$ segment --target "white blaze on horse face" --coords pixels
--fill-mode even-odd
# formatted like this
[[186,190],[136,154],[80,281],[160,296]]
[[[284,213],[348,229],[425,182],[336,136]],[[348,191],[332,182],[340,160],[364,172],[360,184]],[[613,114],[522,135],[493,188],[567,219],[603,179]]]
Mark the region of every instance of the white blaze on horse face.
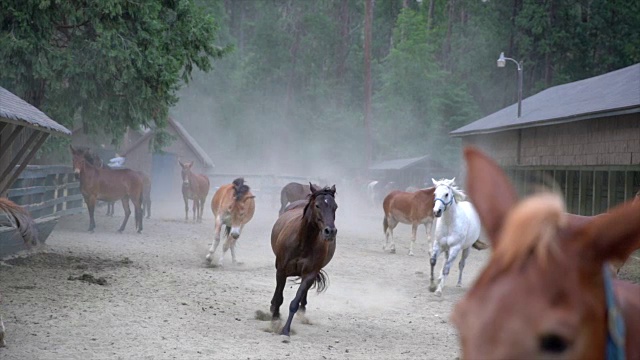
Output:
[[453,195],[451,190],[449,186],[440,184],[435,188],[434,196],[435,200],[433,210],[434,216],[438,217],[442,215],[446,209],[446,204],[450,202]]
[[241,230],[241,227],[232,227],[230,233],[231,236],[235,239],[239,238]]

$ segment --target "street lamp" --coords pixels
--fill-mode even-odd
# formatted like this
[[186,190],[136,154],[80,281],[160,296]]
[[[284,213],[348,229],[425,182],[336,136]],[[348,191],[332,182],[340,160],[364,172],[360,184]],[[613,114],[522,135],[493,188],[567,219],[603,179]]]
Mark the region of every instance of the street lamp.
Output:
[[497,66],[501,68],[505,67],[507,59],[513,62],[517,65],[518,77],[518,112],[517,114],[518,118],[521,117],[521,113],[522,91],[523,78],[522,69],[522,64],[514,59],[510,58],[504,56],[504,52],[501,52],[499,57],[497,60]]

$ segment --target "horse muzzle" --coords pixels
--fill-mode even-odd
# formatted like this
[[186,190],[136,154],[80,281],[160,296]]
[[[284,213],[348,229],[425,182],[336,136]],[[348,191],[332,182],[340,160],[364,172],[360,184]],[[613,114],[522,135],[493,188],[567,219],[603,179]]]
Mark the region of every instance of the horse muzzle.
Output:
[[434,210],[433,213],[434,217],[438,218],[442,216],[443,212],[443,210],[441,209],[437,209],[439,210]]
[[334,241],[336,237],[337,233],[337,229],[334,227],[325,227],[322,232],[324,239],[328,241]]

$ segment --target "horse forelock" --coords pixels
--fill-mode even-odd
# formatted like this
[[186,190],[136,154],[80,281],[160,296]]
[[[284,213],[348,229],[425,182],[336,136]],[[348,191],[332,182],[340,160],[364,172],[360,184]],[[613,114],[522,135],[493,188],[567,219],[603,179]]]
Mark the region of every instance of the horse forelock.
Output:
[[506,218],[497,245],[494,250],[493,258],[499,266],[499,270],[505,270],[510,267],[520,265],[532,255],[537,263],[545,269],[550,255],[558,259],[560,250],[558,240],[558,233],[568,224],[564,203],[557,194],[547,193],[536,195],[524,200],[512,210]]
[[244,184],[244,179],[242,178],[237,178],[231,183],[233,183],[234,193],[235,200],[238,201],[242,200],[246,194],[250,191],[250,187],[248,185]]

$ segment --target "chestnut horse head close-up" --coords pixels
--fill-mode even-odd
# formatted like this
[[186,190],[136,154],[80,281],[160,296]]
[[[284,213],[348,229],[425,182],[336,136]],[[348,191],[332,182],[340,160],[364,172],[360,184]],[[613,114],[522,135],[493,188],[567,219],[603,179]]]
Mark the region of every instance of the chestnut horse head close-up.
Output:
[[623,359],[626,352],[627,359],[640,359],[640,286],[613,278],[607,262],[625,258],[640,245],[640,203],[625,203],[600,216],[590,218],[567,215],[562,197],[553,193],[541,193],[519,201],[514,187],[497,163],[475,148],[466,148],[465,154],[468,170],[467,192],[479,213],[483,225],[491,241],[493,252],[489,262],[472,287],[456,306],[451,319],[459,331],[463,357],[469,359]]

